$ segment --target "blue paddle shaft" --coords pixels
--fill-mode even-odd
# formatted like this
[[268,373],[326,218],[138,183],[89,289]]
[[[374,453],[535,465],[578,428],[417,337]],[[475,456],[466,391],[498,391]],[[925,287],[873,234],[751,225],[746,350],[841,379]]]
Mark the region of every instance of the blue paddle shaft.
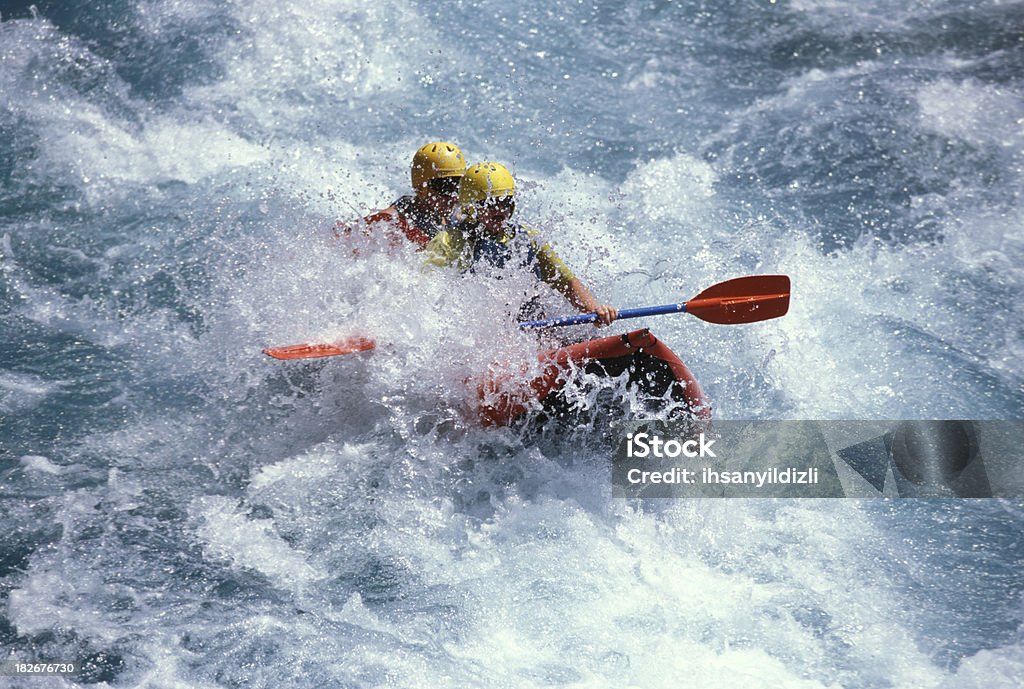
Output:
[[[595,322],[598,317],[596,313],[583,314],[548,319],[520,322],[520,328],[537,328],[576,325]],[[687,310],[684,302],[663,305],[619,310],[618,320],[683,312]]]

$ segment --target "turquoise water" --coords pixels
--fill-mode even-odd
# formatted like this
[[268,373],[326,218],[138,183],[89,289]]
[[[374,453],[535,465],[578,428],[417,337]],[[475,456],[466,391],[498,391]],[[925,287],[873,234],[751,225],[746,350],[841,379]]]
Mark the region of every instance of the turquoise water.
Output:
[[[793,308],[783,320],[730,328],[669,316],[643,322],[685,360],[709,393],[719,418],[1020,418],[1024,407],[1021,314],[1024,7],[1021,3],[902,2],[616,3],[223,2],[141,2],[0,4],[0,515],[0,644],[11,657],[81,659],[88,672],[47,686],[259,687],[524,686],[1018,687],[1024,674],[1020,637],[1024,514],[1018,501],[702,501],[638,505],[610,500],[609,447],[585,431],[539,443],[466,421],[473,392],[464,385],[497,357],[529,361],[538,345],[495,315],[523,284],[460,280],[422,271],[411,249],[392,256],[370,243],[355,261],[331,239],[330,225],[385,205],[407,189],[407,159],[427,139],[453,139],[471,159],[505,160],[521,183],[520,217],[542,230],[598,295],[622,307],[673,302],[737,274],[784,272],[794,278]],[[291,366],[262,357],[261,347],[366,332],[385,344],[375,353]]]

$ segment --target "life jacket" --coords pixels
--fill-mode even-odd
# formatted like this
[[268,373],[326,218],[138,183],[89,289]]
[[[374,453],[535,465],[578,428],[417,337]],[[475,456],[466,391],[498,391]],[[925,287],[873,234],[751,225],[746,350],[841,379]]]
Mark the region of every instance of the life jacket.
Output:
[[481,236],[470,226],[463,226],[463,231],[475,238],[472,247],[472,256],[469,272],[476,272],[477,266],[482,264],[501,270],[514,258],[518,258],[520,267],[531,269],[539,280],[543,279],[535,243],[530,241],[524,228],[517,224],[509,223],[505,236],[499,239],[488,236]]
[[[478,267],[485,265],[500,270],[510,265],[510,261],[519,260],[519,266],[532,271],[538,281],[543,281],[544,277],[536,245],[524,227],[510,222],[505,236],[499,239],[488,236],[474,235],[475,240],[472,246],[472,257],[468,272],[476,272]],[[522,321],[546,318],[546,313],[539,294],[534,294],[516,307],[507,304],[515,315],[515,320]],[[464,225],[469,231],[474,231]]]
[[437,220],[426,210],[418,206],[413,195],[405,195],[396,200],[392,205],[398,213],[398,225],[408,239],[422,248],[439,232],[445,228],[445,222]]
[[571,271],[536,231],[526,226],[515,223],[507,223],[503,235],[496,238],[481,232],[474,222],[466,220],[439,233],[426,247],[427,263],[438,266],[455,266],[463,272],[475,272],[484,267],[503,268],[511,262],[518,262],[518,267],[530,270],[537,278],[565,294],[574,276]]
[[[429,213],[418,207],[412,194],[398,198],[392,205],[395,211],[394,215],[386,210],[379,211],[367,216],[362,219],[363,231],[369,234],[366,228],[376,223],[387,223],[395,227],[410,241],[415,244],[421,249],[425,247],[432,237],[444,228],[444,224],[433,219]],[[335,236],[340,237],[339,229],[350,233],[353,228],[351,224],[338,222],[336,226]]]

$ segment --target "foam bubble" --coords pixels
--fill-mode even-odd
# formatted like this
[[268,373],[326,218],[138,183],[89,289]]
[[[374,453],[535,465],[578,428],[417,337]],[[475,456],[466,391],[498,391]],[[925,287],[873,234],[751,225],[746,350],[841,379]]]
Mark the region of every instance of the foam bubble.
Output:
[[48,397],[65,385],[64,381],[56,381],[48,380],[38,375],[2,371],[0,375],[0,412],[11,413],[28,410],[38,406]]
[[714,188],[717,177],[712,167],[707,163],[685,153],[678,153],[672,157],[656,159],[640,165],[629,174],[622,186],[622,190],[632,202],[640,206],[651,220],[657,222],[690,217],[697,211],[703,209],[715,193]]
[[192,509],[202,522],[196,533],[205,543],[205,548],[212,559],[229,561],[234,567],[253,570],[267,577],[273,585],[288,590],[302,589],[325,579],[327,574],[308,563],[304,555],[295,551],[291,546],[274,533],[272,520],[266,519],[253,519],[246,516],[234,501],[224,498],[198,498]]
[[51,475],[59,475],[64,472],[64,468],[51,462],[47,457],[36,455],[26,455],[20,458],[20,464],[28,470]]
[[920,87],[916,95],[921,111],[921,122],[929,130],[979,146],[992,145],[1008,149],[1018,154],[1024,151],[1024,100],[1019,93],[998,84],[985,84],[972,79],[956,82],[949,79],[939,79]]

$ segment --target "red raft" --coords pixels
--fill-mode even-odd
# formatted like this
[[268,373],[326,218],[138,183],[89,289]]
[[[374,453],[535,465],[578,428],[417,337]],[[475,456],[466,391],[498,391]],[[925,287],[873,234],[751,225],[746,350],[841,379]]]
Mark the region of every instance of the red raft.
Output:
[[542,366],[540,375],[525,383],[516,384],[514,375],[507,370],[493,371],[478,387],[480,421],[487,426],[515,424],[528,410],[540,408],[551,417],[565,414],[567,404],[565,394],[577,378],[576,372],[614,378],[628,373],[628,384],[636,389],[645,397],[665,402],[697,419],[710,419],[711,412],[701,387],[685,364],[663,343],[645,328],[625,334],[588,341],[545,353],[538,358]]

